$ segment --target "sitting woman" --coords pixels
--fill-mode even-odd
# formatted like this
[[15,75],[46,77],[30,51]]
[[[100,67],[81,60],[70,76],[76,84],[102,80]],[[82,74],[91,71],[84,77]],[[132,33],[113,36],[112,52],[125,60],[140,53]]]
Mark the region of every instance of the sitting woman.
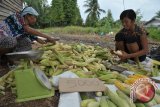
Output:
[[[54,43],[55,43],[55,39],[40,32],[30,27],[30,26],[35,24],[36,22],[36,17],[39,15],[36,10],[31,7],[26,7],[20,12],[15,13],[9,16],[0,23],[0,56],[5,54],[9,52],[18,51],[27,51],[32,49],[31,40],[36,40],[41,43],[45,43],[46,42],[42,40],[37,37],[37,36],[42,37],[47,39],[47,41]],[[32,35],[36,35],[36,36],[32,36]]]
[[119,31],[116,35],[115,37],[116,45],[115,43],[116,49],[116,50],[120,50],[122,51],[122,55],[119,55],[119,56],[121,59],[122,60],[130,59],[136,61],[140,61],[140,62],[145,60],[146,56],[146,55],[148,52],[148,43],[146,33],[144,29],[142,28],[141,28],[135,24],[136,17],[136,13],[131,9],[128,9],[123,11],[120,16],[120,19],[124,28]]

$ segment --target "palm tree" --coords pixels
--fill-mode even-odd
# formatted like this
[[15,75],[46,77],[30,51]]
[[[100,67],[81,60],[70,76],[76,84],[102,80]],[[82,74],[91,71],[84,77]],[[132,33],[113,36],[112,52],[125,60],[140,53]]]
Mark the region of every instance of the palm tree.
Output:
[[156,14],[156,17],[160,18],[160,12],[159,10]]
[[[105,13],[105,10],[101,9],[100,8],[99,3],[98,5],[98,0],[86,0],[84,6],[85,7],[88,9],[84,12],[87,13],[88,13],[88,14],[87,18],[86,23],[90,23],[89,27],[90,26],[94,26],[100,17],[101,12],[104,13]],[[87,22],[88,21],[90,22]]]

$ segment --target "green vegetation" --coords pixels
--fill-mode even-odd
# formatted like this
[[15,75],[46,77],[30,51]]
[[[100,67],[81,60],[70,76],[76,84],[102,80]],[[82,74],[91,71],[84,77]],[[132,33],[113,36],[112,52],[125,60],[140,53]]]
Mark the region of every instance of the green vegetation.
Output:
[[[98,0],[86,0],[84,3],[84,7],[86,7],[85,13],[87,14],[87,18],[86,21],[83,21],[77,4],[77,0],[52,0],[51,5],[48,5],[47,0],[24,0],[28,6],[31,6],[35,8],[38,12],[40,14],[37,20],[38,20],[36,27],[40,29],[40,31],[44,32],[45,33],[66,34],[85,35],[83,34],[91,35],[96,34],[103,35],[110,32],[114,32],[115,35],[119,30],[120,30],[122,25],[120,20],[115,20],[113,19],[111,10],[107,10],[106,16],[101,19],[100,18],[101,13],[105,13],[106,12],[102,9],[101,9],[99,5]],[[146,28],[149,33],[149,37],[154,39],[156,40],[160,40],[160,29],[152,28]],[[139,8],[136,12],[137,16],[136,22],[137,24],[141,24],[141,20],[143,17]],[[155,15],[155,17],[160,17],[160,9]]]
[[81,35],[86,34],[95,34],[93,33],[97,32],[97,28],[90,27],[86,27],[72,26],[69,26],[65,27],[59,27],[49,28],[41,29],[39,30],[45,33],[49,33],[62,34],[77,34]]
[[148,28],[147,30],[149,33],[149,37],[155,40],[160,41],[160,29],[156,28]]
[[[38,29],[42,32],[47,33],[62,34],[70,34],[79,35],[83,35],[88,34],[86,35],[91,35],[99,33],[99,29],[98,27],[96,28],[92,27],[88,27],[72,26],[68,26],[64,27],[55,27],[42,29]],[[160,41],[160,29],[154,28],[147,28],[148,33],[149,31],[149,35],[148,37],[158,41]],[[120,29],[119,27],[115,27],[111,29],[112,33],[113,31],[115,35]]]
[[[83,35],[87,34],[88,35],[99,34],[102,32],[99,32],[99,28],[90,27],[86,27],[74,26],[68,26],[64,27],[54,27],[50,28],[40,29],[38,30],[44,33],[48,33],[51,34],[49,33],[58,34],[70,34],[79,35]],[[111,31],[115,33],[119,31],[121,29],[117,28],[113,28]]]
[[[38,30],[44,33],[48,33],[61,34],[69,34],[82,35],[87,34],[88,35],[99,34],[99,28],[90,27],[86,27],[74,26],[69,26],[65,27],[54,27],[50,28],[40,29]],[[111,31],[116,33],[117,32],[121,29],[117,28],[113,28]]]
[[98,3],[98,0],[86,0],[84,6],[85,7],[87,8],[85,12],[86,13],[88,13],[86,21],[86,26],[90,26],[95,27],[96,25],[96,24],[100,18],[100,16],[101,12],[105,13],[105,10],[101,9]]
[[33,7],[37,10],[39,14],[37,26],[35,27],[43,28],[48,27],[59,26],[63,26],[78,25],[82,25],[82,20],[79,9],[77,4],[77,0],[52,0],[51,6],[49,6],[47,0],[24,0],[28,6],[32,6]]
[[156,17],[160,18],[160,10],[156,13]]

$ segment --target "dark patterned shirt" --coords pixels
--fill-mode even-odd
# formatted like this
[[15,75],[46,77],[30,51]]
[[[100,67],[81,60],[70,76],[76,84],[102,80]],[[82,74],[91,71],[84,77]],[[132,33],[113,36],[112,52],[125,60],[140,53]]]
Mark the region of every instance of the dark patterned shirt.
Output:
[[19,14],[21,13],[16,12],[18,13],[15,13],[9,16],[0,23],[0,38],[3,36],[9,36],[16,37],[23,36],[27,36],[32,40],[36,40],[37,38],[36,36],[30,35],[26,32],[25,31],[23,27],[25,23],[24,20],[24,18]]

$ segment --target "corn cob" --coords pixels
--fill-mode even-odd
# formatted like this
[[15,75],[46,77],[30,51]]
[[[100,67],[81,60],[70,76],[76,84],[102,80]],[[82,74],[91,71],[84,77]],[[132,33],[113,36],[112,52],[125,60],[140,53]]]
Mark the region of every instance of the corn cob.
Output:
[[97,92],[94,94],[98,97],[101,97],[102,96],[102,92]]
[[95,70],[95,74],[99,77],[105,75],[112,74],[112,72],[105,71],[101,70],[97,70],[96,72]]
[[149,78],[147,76],[139,74],[133,74],[135,75],[130,75],[127,77],[132,78],[138,78],[136,79],[143,78]]
[[52,49],[53,54],[54,54],[57,59],[57,61],[58,59],[60,63],[63,64],[64,64],[64,61],[62,55],[61,57],[61,53],[60,55],[55,49]]
[[83,67],[83,71],[88,72],[90,71],[85,67]]
[[57,61],[49,61],[48,63],[50,64],[48,65],[53,67],[59,65],[61,64]]
[[90,103],[86,106],[89,107],[99,107],[100,103],[99,105],[99,102],[88,102]]
[[40,64],[43,66],[50,66],[49,61],[49,59],[44,59],[40,61]]
[[83,60],[81,56],[77,56],[74,55],[70,57],[77,61],[84,61],[84,58]]
[[117,79],[109,79],[104,81],[106,82],[104,83],[109,84],[114,84],[115,81],[117,81]]
[[80,104],[81,106],[82,107],[87,107],[87,105],[91,102],[96,102],[96,100],[94,99],[85,99],[87,100],[82,100]]
[[84,61],[87,63],[91,63],[97,60],[96,58],[90,58]]
[[48,72],[50,77],[51,76],[52,76],[54,72],[52,68],[49,68]]
[[143,104],[147,107],[151,107],[158,104],[156,102],[153,98],[150,102],[146,103]]
[[81,71],[78,71],[74,73],[81,78],[90,78],[90,76],[86,75],[82,72]]
[[100,107],[109,107],[105,97],[101,97],[100,102]]
[[129,107],[128,103],[117,95],[117,94],[114,93],[108,89],[105,91],[105,94],[109,97],[111,101],[119,107]]
[[156,92],[159,96],[160,94],[160,89],[157,89]]
[[123,82],[128,78],[124,75],[120,74],[118,74],[117,79]]
[[117,77],[117,75],[115,74],[106,74],[108,75],[103,75],[98,78],[101,80],[105,80],[103,81],[110,79],[116,79]]
[[146,106],[142,103],[136,103],[136,107],[144,107]]
[[39,66],[39,67],[42,71],[45,70],[46,66]]
[[57,70],[51,74],[53,75],[51,76],[55,76],[60,74],[64,72],[62,69],[59,69]]
[[74,65],[73,64],[73,61],[71,60],[65,60],[64,63],[70,66]]
[[128,95],[130,95],[130,87],[128,85],[123,83],[119,81],[115,81],[115,83],[114,83],[117,88],[123,92]]
[[139,79],[140,77],[133,75],[129,75],[128,78],[130,78]]
[[160,104],[160,95],[157,94],[156,93],[154,98],[157,104]]
[[57,68],[60,69],[66,69],[70,66],[66,65],[57,65]]
[[106,67],[102,64],[99,64],[101,68],[101,70],[106,71]]
[[79,62],[73,61],[73,64],[80,67],[83,67],[89,65],[85,62]]
[[139,80],[135,78],[129,78],[127,79],[123,82],[129,85],[130,85],[136,82],[136,80]]
[[113,102],[108,99],[107,98],[108,107],[117,107]]
[[127,102],[129,105],[129,107],[136,107],[136,105],[135,104],[130,102],[130,98],[125,94],[121,91],[120,90],[116,90],[117,93],[119,97],[120,97],[126,101],[127,101]]

